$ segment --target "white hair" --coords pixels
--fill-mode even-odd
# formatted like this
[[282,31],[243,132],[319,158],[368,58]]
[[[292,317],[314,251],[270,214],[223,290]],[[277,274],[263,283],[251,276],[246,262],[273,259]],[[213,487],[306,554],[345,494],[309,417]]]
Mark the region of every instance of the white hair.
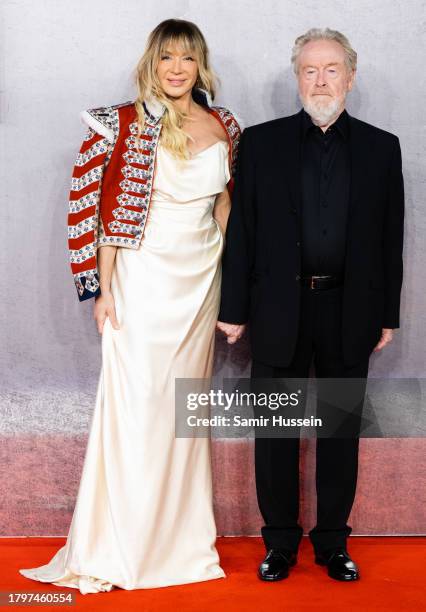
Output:
[[328,28],[310,28],[307,32],[296,39],[292,52],[291,61],[295,73],[297,74],[298,70],[298,58],[303,47],[309,42],[317,40],[331,40],[339,43],[343,48],[345,52],[345,62],[347,67],[350,72],[355,71],[357,66],[357,53],[351,46],[348,38],[339,31]]

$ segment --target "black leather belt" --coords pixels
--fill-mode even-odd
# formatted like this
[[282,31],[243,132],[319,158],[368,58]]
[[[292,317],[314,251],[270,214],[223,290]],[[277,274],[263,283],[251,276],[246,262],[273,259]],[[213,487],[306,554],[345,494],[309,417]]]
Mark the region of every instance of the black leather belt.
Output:
[[301,277],[300,282],[302,286],[307,287],[314,290],[325,290],[334,288],[342,285],[342,278],[334,276],[329,276],[323,275],[321,276],[313,276]]

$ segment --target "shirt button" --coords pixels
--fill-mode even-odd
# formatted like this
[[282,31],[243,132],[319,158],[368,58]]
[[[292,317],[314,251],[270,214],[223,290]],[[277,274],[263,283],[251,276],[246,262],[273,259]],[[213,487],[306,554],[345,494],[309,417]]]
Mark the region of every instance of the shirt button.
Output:
[[300,275],[296,275],[296,281],[299,281],[300,279]]
[[297,241],[296,244],[297,247],[300,247],[300,241]]

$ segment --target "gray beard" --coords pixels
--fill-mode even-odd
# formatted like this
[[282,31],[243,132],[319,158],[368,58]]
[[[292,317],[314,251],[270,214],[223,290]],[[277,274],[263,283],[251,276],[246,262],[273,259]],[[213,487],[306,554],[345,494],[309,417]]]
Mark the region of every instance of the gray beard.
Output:
[[316,103],[311,100],[302,100],[303,108],[310,116],[314,124],[320,126],[328,125],[338,114],[342,101],[338,99],[332,99],[329,103],[325,104],[321,101]]

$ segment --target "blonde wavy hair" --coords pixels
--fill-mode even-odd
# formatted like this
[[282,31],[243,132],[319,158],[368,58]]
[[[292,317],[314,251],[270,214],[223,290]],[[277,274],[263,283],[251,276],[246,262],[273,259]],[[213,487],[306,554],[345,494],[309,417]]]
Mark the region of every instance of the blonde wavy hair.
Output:
[[136,70],[136,83],[138,94],[135,104],[137,113],[138,133],[138,139],[141,134],[145,123],[144,100],[154,97],[166,107],[162,119],[161,143],[177,158],[186,159],[190,156],[187,146],[189,136],[182,128],[186,115],[177,108],[172,99],[165,94],[157,75],[157,67],[162,55],[169,46],[177,45],[195,56],[198,66],[198,76],[194,87],[206,90],[214,100],[217,78],[210,65],[208,48],[204,36],[194,23],[178,19],[170,19],[162,22],[150,33],[143,56],[139,60]]

